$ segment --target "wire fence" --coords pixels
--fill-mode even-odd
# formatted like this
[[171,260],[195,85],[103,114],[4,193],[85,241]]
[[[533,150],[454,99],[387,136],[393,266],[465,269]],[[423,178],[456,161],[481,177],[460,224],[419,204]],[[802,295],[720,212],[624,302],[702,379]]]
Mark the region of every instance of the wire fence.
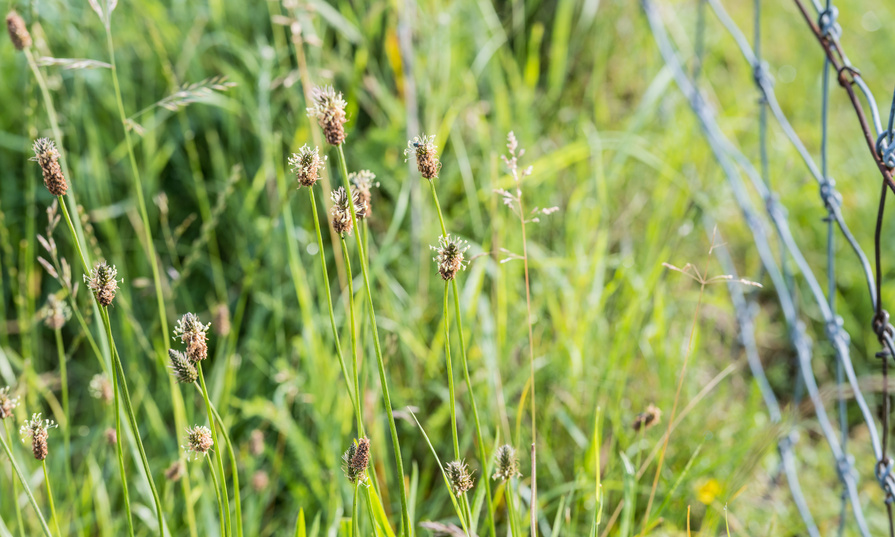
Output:
[[[717,0],[699,0],[693,68],[688,73],[682,55],[670,39],[653,0],[642,0],[642,6],[660,53],[699,122],[702,131],[752,235],[764,272],[772,282],[799,365],[794,394],[798,401],[804,391],[814,409],[821,432],[830,449],[842,489],[838,535],[842,535],[850,519],[847,512],[850,506],[855,526],[863,537],[871,535],[857,492],[858,471],[854,458],[849,454],[846,388],[847,384],[868,430],[875,461],[860,463],[859,468],[872,471],[881,489],[880,500],[887,510],[890,537],[895,537],[892,505],[895,500],[895,477],[889,449],[888,359],[895,354],[894,330],[880,300],[881,272],[880,243],[887,191],[895,189],[891,171],[895,166],[895,95],[889,114],[887,129],[883,129],[876,100],[858,71],[848,59],[841,44],[842,29],[837,20],[838,11],[831,1],[812,0],[813,15],[800,0],[793,0],[824,55],[820,121],[822,136],[818,162],[801,140],[778,104],[766,63],[761,58],[761,1],[753,0],[754,28],[752,44]],[[842,199],[828,170],[828,115],[832,73],[847,93],[870,152],[882,176],[874,245],[875,270],[842,217]],[[713,110],[699,90],[707,10],[711,10],[716,20],[733,39],[751,68],[759,99],[758,126],[760,152],[758,167],[723,134]],[[770,114],[794,148],[817,184],[827,226],[827,284],[826,293],[791,233],[786,211],[773,190],[767,148],[768,118]],[[865,277],[873,312],[868,312],[869,326],[877,336],[883,350],[876,354],[883,374],[881,419],[879,424],[859,387],[850,352],[850,338],[836,309],[835,288],[837,279],[834,253],[837,237],[845,239]],[[795,274],[808,288],[807,298],[819,312],[825,324],[825,336],[835,353],[838,423],[835,427],[822,401],[812,369],[813,344],[800,317],[795,291]],[[739,286],[729,285],[747,361],[774,423],[783,423],[780,405],[767,379],[755,340],[753,317],[758,308]],[[781,470],[786,476],[794,503],[810,536],[821,535],[800,486],[795,431],[790,431],[778,442]],[[727,250],[719,249],[719,258],[726,272],[738,278]],[[764,204],[759,209],[749,188]]]

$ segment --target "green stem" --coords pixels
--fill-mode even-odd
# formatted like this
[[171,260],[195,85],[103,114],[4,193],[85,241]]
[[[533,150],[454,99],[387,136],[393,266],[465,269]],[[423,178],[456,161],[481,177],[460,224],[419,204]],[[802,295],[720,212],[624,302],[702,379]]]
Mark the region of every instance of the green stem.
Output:
[[219,509],[219,516],[221,536],[226,535],[225,515],[224,514],[225,509],[221,495],[221,490],[219,481],[217,477],[214,465],[209,457],[203,455],[203,457],[208,463],[209,468],[214,486],[217,501]]
[[505,500],[507,507],[509,523],[512,537],[518,537],[519,533],[517,516],[515,506],[515,500],[512,493],[512,480],[506,481],[504,490],[505,496]]
[[15,460],[6,439],[0,434],[0,442],[9,459],[12,466],[30,501],[37,515],[42,528],[43,532],[46,537],[52,537],[52,534],[31,491],[29,487],[26,479]]
[[155,504],[160,536],[164,536],[166,526],[161,503],[141,438],[132,403],[126,381],[126,377],[115,342],[112,336],[109,316],[107,307],[100,307],[112,351],[112,357],[114,373],[120,375],[120,386],[127,417],[136,442],[141,461]]
[[[352,510],[352,516],[351,520],[352,530],[352,537],[359,537],[360,533],[358,527],[359,520],[358,513],[358,487],[359,483],[356,482],[354,485],[354,490]],[[342,240],[344,244],[344,237]]]
[[448,313],[448,308],[449,282],[445,280],[443,303],[443,320],[444,332],[446,365],[450,400],[450,411],[452,426],[452,435],[455,458],[455,460],[460,460],[460,453],[458,437],[458,430],[455,403],[455,393],[450,343],[450,325]]
[[201,362],[197,362],[197,366],[201,385],[202,393],[205,404],[210,426],[218,472],[220,473],[220,483],[226,526],[226,531],[225,535],[231,535],[232,531],[229,504],[229,497],[223,464],[223,460],[219,443],[217,439],[215,420],[208,394]]
[[374,537],[381,535],[377,525],[374,514],[374,506],[372,500],[372,494],[370,490],[370,486],[365,486],[364,494],[366,498],[367,502],[367,508],[372,530]]
[[71,462],[72,453],[71,448],[71,416],[69,404],[69,394],[67,372],[67,361],[60,329],[58,328],[54,330],[57,350],[57,354],[60,366],[60,377],[62,396],[63,413],[65,417],[63,435],[65,458],[64,456],[66,479],[69,487],[74,486],[74,480],[72,475]]
[[44,475],[49,504],[50,504],[51,518],[53,522],[56,533],[61,536],[63,534],[60,530],[58,518],[56,513],[54,500],[51,488],[50,481],[46,465],[46,461],[45,459],[41,461]]
[[[18,527],[20,536],[25,537],[25,529],[21,509],[18,500],[18,485],[16,479],[12,476],[12,490],[13,502],[15,505]],[[7,439],[11,442],[11,434],[9,428],[9,423],[7,420],[3,420],[5,431],[6,431]]]
[[327,270],[325,254],[313,187],[308,189],[319,250],[319,255],[324,284],[326,288],[326,297],[331,324],[331,328],[337,356],[346,385],[346,390],[355,410],[358,431],[363,431],[362,419],[359,402],[359,398],[352,394],[352,390],[343,355],[337,326],[335,320],[334,311]]
[[[488,523],[490,535],[496,537],[497,533],[494,519],[492,495],[490,481],[485,474],[487,467],[487,456],[485,448],[485,441],[482,431],[475,397],[471,381],[468,364],[459,295],[459,289],[455,279],[451,279],[451,283],[454,301],[455,317],[459,340],[461,364],[467,389],[470,405],[472,409],[479,455],[483,470],[483,478],[486,494]],[[435,187],[434,181],[430,179],[429,184],[443,236],[447,237],[446,227]]]
[[353,277],[351,269],[351,261],[345,239],[344,234],[340,234],[340,239],[343,253],[346,262],[348,299],[348,307],[350,323],[350,340],[352,356],[353,370],[353,378],[355,398],[358,405],[355,410],[357,421],[358,437],[362,437],[365,435],[359,407],[360,395],[358,363],[357,336],[355,313],[353,281]]
[[[368,312],[373,334],[373,338],[384,402],[386,408],[393,445],[401,499],[403,533],[405,537],[412,537],[412,523],[410,519],[406,489],[404,481],[404,473],[403,460],[389,392],[388,383],[383,356],[378,333],[378,327],[376,319],[368,270],[362,241],[358,240],[357,245],[364,282],[368,306]],[[338,155],[344,184],[348,195],[350,211],[353,227],[357,229],[357,218],[353,200],[350,182],[348,178],[347,167],[342,146],[338,145]]]

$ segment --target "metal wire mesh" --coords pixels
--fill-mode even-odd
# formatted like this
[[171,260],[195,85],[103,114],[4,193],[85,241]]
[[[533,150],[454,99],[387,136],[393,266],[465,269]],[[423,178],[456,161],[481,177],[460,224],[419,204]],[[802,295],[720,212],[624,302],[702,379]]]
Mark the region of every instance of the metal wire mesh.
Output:
[[[876,101],[860,73],[849,61],[840,42],[842,32],[832,0],[812,0],[815,19],[800,0],[794,1],[825,55],[820,118],[822,137],[818,165],[779,106],[766,65],[761,56],[761,1],[753,0],[755,28],[752,45],[718,0],[700,0],[697,19],[695,68],[688,74],[680,54],[669,38],[653,0],[642,0],[642,6],[661,54],[681,92],[685,95],[750,231],[763,268],[773,285],[800,368],[795,391],[796,395],[804,387],[834,461],[842,488],[838,534],[845,532],[850,505],[855,526],[863,537],[870,533],[857,492],[858,474],[848,450],[848,408],[842,389],[847,383],[868,430],[874,458],[873,472],[882,490],[881,498],[888,513],[890,537],[895,537],[892,503],[895,499],[895,479],[892,459],[888,454],[889,418],[888,359],[895,354],[893,328],[879,298],[881,285],[881,261],[880,242],[887,190],[895,190],[891,171],[895,166],[895,148],[893,128],[895,121],[895,96],[891,107],[887,128],[883,130]],[[841,195],[828,171],[828,117],[831,71],[849,96],[869,150],[882,176],[874,249],[876,273],[842,217]],[[719,126],[715,114],[699,90],[698,82],[702,67],[707,6],[736,43],[753,74],[753,80],[760,99],[758,123],[760,159],[759,169],[727,138]],[[826,212],[827,289],[826,294],[792,235],[785,209],[773,191],[767,153],[767,137],[769,112],[797,152],[819,187],[819,198]],[[883,376],[882,418],[878,424],[859,386],[850,355],[850,338],[837,311],[835,299],[836,269],[834,252],[837,235],[847,242],[866,280],[873,311],[868,313],[870,325],[884,350],[875,356],[880,359]],[[835,428],[821,399],[811,366],[813,344],[799,315],[793,270],[810,290],[805,299],[812,301],[823,318],[827,340],[835,352],[839,424]],[[738,285],[729,286],[748,363],[774,423],[782,422],[781,408],[766,376],[755,341],[753,315],[756,308]],[[790,432],[778,444],[782,468],[791,490],[793,500],[810,536],[820,535],[799,483],[798,459],[794,450],[795,436]],[[736,276],[729,254],[721,248],[719,258],[727,273]],[[758,210],[748,187],[760,197],[764,206]],[[779,262],[771,245],[780,248]]]

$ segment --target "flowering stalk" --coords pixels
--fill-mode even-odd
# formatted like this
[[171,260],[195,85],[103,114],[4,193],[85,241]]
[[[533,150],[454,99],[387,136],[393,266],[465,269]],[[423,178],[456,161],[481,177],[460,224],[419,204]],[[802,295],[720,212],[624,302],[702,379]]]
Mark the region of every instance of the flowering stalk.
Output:
[[58,536],[59,535],[63,535],[60,530],[58,518],[55,508],[55,505],[46,464],[46,460],[45,459],[41,461],[49,503],[50,504],[51,518],[54,524],[54,528]]
[[224,535],[231,535],[232,531],[230,518],[229,499],[225,477],[222,456],[217,439],[215,421],[210,402],[202,368],[201,362],[197,362],[197,366],[202,393],[204,400],[209,421],[212,440],[215,447],[214,451],[217,469],[220,474],[220,487],[222,498],[222,507],[224,511],[224,519],[226,526],[226,531]]
[[0,442],[21,484],[27,495],[32,506],[38,517],[43,532],[46,537],[52,537],[52,534],[31,491],[26,478],[19,467],[5,438],[0,434]]
[[[350,339],[353,369],[353,377],[354,391],[356,399],[359,402],[361,398],[361,393],[359,385],[359,370],[358,359],[354,296],[353,279],[351,268],[351,260],[345,239],[344,234],[340,233],[340,240],[344,257],[346,261],[347,287],[350,334]],[[358,436],[364,436],[365,432],[363,426],[359,406],[355,409],[356,413]]]
[[[25,529],[21,509],[17,500],[15,503],[16,514],[20,537],[25,537]],[[12,487],[12,494],[13,498],[18,498],[18,483],[15,477],[11,475]],[[9,428],[8,423],[4,418],[3,422],[7,437],[7,440],[11,441],[11,434]]]
[[449,282],[445,280],[443,303],[443,318],[445,349],[446,365],[448,381],[450,404],[449,403],[452,426],[452,435],[454,450],[455,459],[460,459],[460,454],[458,436],[458,430],[455,403],[455,394],[452,363],[450,345],[450,325],[448,313],[448,308]]

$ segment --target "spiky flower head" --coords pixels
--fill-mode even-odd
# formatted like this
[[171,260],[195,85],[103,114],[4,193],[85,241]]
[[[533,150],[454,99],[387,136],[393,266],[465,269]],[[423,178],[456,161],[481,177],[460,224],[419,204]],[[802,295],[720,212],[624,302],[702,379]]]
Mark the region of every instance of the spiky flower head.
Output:
[[307,145],[303,145],[296,154],[294,152],[288,160],[291,170],[301,186],[313,187],[319,178],[319,171],[324,169],[324,164],[326,157],[321,158],[317,147],[311,148]]
[[511,446],[507,444],[499,447],[495,457],[497,468],[492,478],[496,480],[506,481],[517,476],[521,476],[519,469],[519,463],[517,458],[515,449]]
[[67,182],[58,161],[60,155],[54,142],[47,138],[41,138],[34,141],[32,148],[35,155],[31,160],[38,162],[41,168],[44,183],[49,192],[55,196],[61,196],[66,194],[67,190]]
[[207,333],[212,323],[205,324],[201,323],[197,315],[191,313],[187,313],[178,321],[174,330],[175,340],[179,337],[183,343],[187,344],[186,355],[193,363],[198,362],[207,358]]
[[32,40],[24,20],[17,12],[12,11],[6,15],[6,20],[9,36],[15,48],[20,51],[31,46]]
[[368,437],[363,437],[353,441],[342,457],[343,462],[342,467],[343,471],[350,482],[355,483],[364,479],[366,475],[366,470],[369,463],[370,451],[370,443]]
[[475,483],[466,463],[461,460],[456,460],[448,463],[445,467],[445,472],[451,485],[452,491],[458,496],[472,489]]
[[107,306],[111,305],[118,288],[117,269],[114,265],[110,265],[104,261],[100,261],[94,267],[90,275],[84,275],[84,280],[88,287],[94,294],[99,303],[103,306]]
[[415,156],[418,169],[422,176],[427,179],[432,179],[437,178],[441,165],[437,155],[437,145],[434,143],[435,139],[435,135],[428,135],[423,134],[408,141],[407,147],[404,151],[406,160]]
[[24,423],[19,430],[23,443],[30,439],[32,444],[32,451],[36,460],[45,460],[48,454],[48,430],[57,426],[54,421],[49,419],[43,420],[40,413],[32,414],[32,418]]
[[[353,225],[348,195],[344,187],[340,187],[331,193],[331,198],[333,202],[331,213],[333,217],[332,222],[333,227],[337,233],[343,234],[351,234],[353,229]],[[354,207],[355,213],[358,219],[362,218],[366,213],[366,206],[356,190],[353,194]]]
[[195,382],[198,378],[198,371],[194,364],[189,360],[185,354],[174,349],[169,349],[169,355],[171,363],[170,368],[178,382],[190,384]]
[[66,322],[71,316],[71,309],[64,300],[60,300],[54,293],[48,296],[47,303],[41,311],[41,317],[43,318],[45,326],[54,330],[62,328]]
[[645,411],[636,416],[632,426],[635,431],[646,430],[658,424],[661,418],[661,410],[653,404],[650,404]]
[[313,88],[311,96],[314,105],[306,109],[308,117],[316,118],[323,131],[328,143],[335,146],[341,145],[344,141],[346,136],[344,126],[347,121],[345,110],[347,104],[342,97],[341,92],[336,92],[332,86],[317,87]]
[[213,446],[213,441],[211,432],[209,428],[205,426],[196,426],[192,428],[187,428],[187,444],[181,447],[189,454],[193,454],[196,459],[206,455]]
[[449,235],[439,237],[439,247],[431,246],[429,247],[436,252],[436,256],[432,260],[436,262],[438,271],[444,281],[448,281],[453,279],[459,271],[465,269],[468,264],[464,257],[464,253],[469,249],[466,241],[457,238],[453,238]]
[[93,376],[88,386],[88,391],[91,396],[108,404],[112,402],[114,398],[114,390],[109,378],[104,374],[100,373]]
[[357,194],[358,198],[363,202],[366,210],[363,215],[358,214],[358,218],[361,219],[371,216],[372,212],[371,205],[371,188],[379,186],[379,182],[375,182],[376,175],[369,170],[359,170],[361,171],[349,173],[348,178],[351,183],[353,191]]
[[9,395],[10,389],[7,385],[6,387],[0,389],[0,420],[8,418],[13,415],[13,411],[19,404],[19,397],[12,397]]

